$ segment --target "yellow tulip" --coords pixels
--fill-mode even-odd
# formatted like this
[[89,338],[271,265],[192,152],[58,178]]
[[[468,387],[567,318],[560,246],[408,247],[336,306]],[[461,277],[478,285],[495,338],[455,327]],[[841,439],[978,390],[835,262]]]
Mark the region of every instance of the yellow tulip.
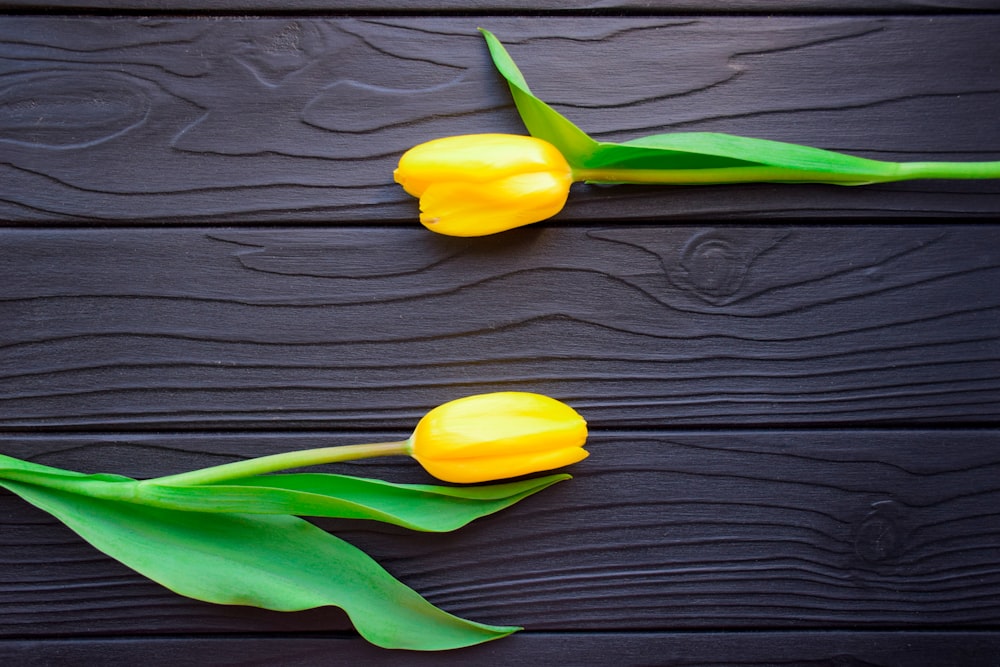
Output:
[[420,199],[420,222],[432,231],[453,236],[481,236],[540,221],[558,213],[565,204],[573,178],[571,168],[561,153],[550,143],[530,136],[495,134],[450,136],[417,145],[403,155],[394,174],[395,180],[410,194]]
[[445,403],[428,412],[420,421],[409,441],[409,453],[433,476],[449,482],[472,483],[500,479],[561,467],[583,460],[589,454],[583,448],[587,435],[586,421],[574,410],[560,401],[538,394],[522,392],[497,392],[466,397]]

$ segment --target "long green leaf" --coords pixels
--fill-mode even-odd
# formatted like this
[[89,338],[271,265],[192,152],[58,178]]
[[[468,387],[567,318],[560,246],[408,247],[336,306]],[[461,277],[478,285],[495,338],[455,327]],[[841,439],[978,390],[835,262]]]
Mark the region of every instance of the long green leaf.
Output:
[[0,478],[97,498],[139,503],[166,509],[213,513],[282,514],[319,517],[375,520],[421,531],[440,532],[455,530],[476,519],[499,511],[570,476],[559,474],[500,484],[458,487],[393,483],[380,480],[321,473],[280,474],[249,477],[218,484],[179,486],[140,482],[127,477],[103,474],[89,475],[12,460],[7,466],[0,458]]
[[38,507],[54,515],[99,550],[183,596],[220,604],[247,605],[282,611],[292,611],[330,605],[345,609],[361,636],[381,647],[423,650],[440,650],[462,647],[506,636],[519,628],[485,625],[462,619],[437,608],[389,574],[362,551],[297,517],[282,515],[211,514],[162,509],[128,502],[98,499],[26,483],[0,479],[0,484]]
[[530,134],[553,144],[563,153],[572,168],[576,179],[596,183],[710,184],[744,182],[825,183],[843,185],[859,185],[917,178],[1000,178],[1000,162],[913,162],[901,163],[868,159],[803,145],[719,133],[685,132],[652,135],[621,143],[598,142],[531,92],[523,75],[499,40],[490,32],[481,28],[496,69],[506,79],[521,117]]
[[98,479],[106,481],[135,481],[127,477],[109,474],[92,475],[39,464],[2,454],[0,454],[0,478],[9,475],[16,475],[21,473],[47,475],[52,478],[71,479],[81,479],[85,478]]
[[376,520],[422,531],[451,531],[481,517],[501,510],[549,486],[571,477],[563,473],[509,483],[466,487],[453,487],[391,483],[379,480],[320,473],[300,473],[256,476],[224,483],[199,486],[169,486],[139,483],[138,499],[163,507],[196,511],[258,513]]
[[[590,137],[578,127],[532,93],[523,75],[500,41],[489,31],[479,28],[485,38],[496,69],[506,79],[519,112],[530,134],[553,144],[562,152],[571,166],[582,171],[608,169],[651,170],[725,170],[726,181],[732,180],[733,170],[748,167],[765,167],[822,174],[851,174],[865,177],[890,175],[893,163],[885,163],[795,144],[742,137],[719,133],[671,133],[647,136],[623,143],[599,142]],[[774,173],[771,177],[795,178],[795,174]]]
[[857,176],[864,179],[889,177],[894,173],[895,163],[882,162],[802,145],[719,133],[687,132],[647,136],[619,144],[602,142],[597,150],[586,163],[586,168],[675,169],[731,169],[743,167],[769,167],[822,175],[841,176]]

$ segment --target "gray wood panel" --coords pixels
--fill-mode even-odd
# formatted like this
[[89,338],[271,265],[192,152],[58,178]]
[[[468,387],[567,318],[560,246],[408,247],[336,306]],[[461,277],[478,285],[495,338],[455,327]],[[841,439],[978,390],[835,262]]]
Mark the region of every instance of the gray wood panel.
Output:
[[370,228],[237,230],[222,228],[144,229],[9,229],[0,234],[0,322],[0,426],[7,428],[166,428],[387,427],[409,429],[428,408],[461,395],[505,389],[540,391],[569,401],[599,427],[752,424],[996,423],[1000,401],[1000,231],[993,225],[706,227],[609,225],[520,230],[484,239],[450,239],[419,229]]
[[[616,140],[675,130],[718,131],[803,143],[885,159],[1000,160],[994,119],[1000,116],[1000,15],[964,16],[696,17],[521,17],[430,18],[417,16],[322,19],[291,16],[266,18],[51,17],[5,16],[0,36],[0,218],[15,222],[266,222],[275,221],[416,223],[417,203],[392,182],[391,173],[401,152],[433,137],[478,132],[524,132],[505,86],[494,71],[475,26],[488,25],[507,43],[535,90],[594,136]],[[637,187],[578,187],[558,220],[633,219],[731,219],[994,216],[1000,208],[1000,190],[995,182],[924,182],[856,188],[831,186]]]
[[[571,468],[575,477],[503,512],[446,535],[419,534],[367,522],[327,521],[322,524],[367,551],[400,578],[449,611],[487,622],[521,624],[532,630],[617,630],[873,628],[995,628],[1000,618],[1000,567],[996,561],[1000,521],[1000,434],[995,430],[801,430],[789,431],[597,432],[587,445],[592,456]],[[347,630],[346,618],[333,609],[290,614],[204,604],[180,598],[95,552],[62,526],[7,493],[0,497],[0,597],[5,601],[0,636],[15,638],[71,635],[329,631]],[[0,450],[48,464],[88,471],[113,471],[143,478],[265,453],[375,438],[384,434],[306,433],[246,433],[37,435],[1,437]],[[332,470],[419,483],[427,479],[415,464],[401,458],[341,465]]]
[[66,667],[89,667],[95,664],[140,663],[147,667],[210,664],[268,665],[277,663],[289,667],[322,665],[354,667],[358,664],[415,667],[486,665],[494,667],[572,664],[578,667],[606,667],[610,655],[621,665],[721,666],[742,667],[791,664],[808,666],[833,665],[920,667],[959,665],[970,667],[993,665],[1000,638],[995,632],[826,632],[685,633],[671,632],[643,633],[522,633],[497,642],[448,653],[417,653],[379,650],[358,640],[334,636],[302,638],[204,638],[20,641],[0,641],[0,660],[26,667],[45,667],[56,664]]
[[[539,391],[567,400],[591,422],[590,458],[570,468],[576,478],[450,535],[426,535],[366,522],[322,521],[443,608],[484,622],[524,624],[526,633],[446,655],[383,651],[362,642],[336,608],[290,614],[204,604],[178,597],[98,553],[47,515],[3,491],[0,499],[0,663],[14,665],[177,664],[990,665],[1000,649],[1000,430],[1000,186],[995,182],[915,182],[878,186],[574,187],[567,209],[551,222],[485,239],[448,239],[419,228],[416,202],[390,181],[402,151],[436,135],[524,130],[474,28],[491,27],[508,46],[536,92],[598,138],[619,140],[656,132],[706,130],[798,142],[884,159],[1000,160],[1000,7],[995,0],[615,0],[570,6],[562,2],[294,0],[0,0],[0,452],[58,466],[147,477],[291,449],[405,437],[425,409],[457,396],[500,389]],[[403,481],[428,481],[415,463],[393,459],[358,462],[334,470]]]
[[470,13],[482,12],[505,13],[521,11],[529,14],[543,10],[558,15],[578,13],[591,16],[602,13],[619,16],[623,11],[647,14],[678,12],[709,14],[724,12],[755,13],[818,13],[825,14],[843,12],[876,13],[888,12],[947,13],[969,11],[985,12],[998,10],[995,0],[591,0],[571,4],[560,0],[199,0],[0,0],[0,9],[43,9],[47,12],[85,9],[104,10],[126,10],[140,12],[236,12],[249,11],[350,12],[369,15],[381,13],[414,12],[437,13],[441,12]]

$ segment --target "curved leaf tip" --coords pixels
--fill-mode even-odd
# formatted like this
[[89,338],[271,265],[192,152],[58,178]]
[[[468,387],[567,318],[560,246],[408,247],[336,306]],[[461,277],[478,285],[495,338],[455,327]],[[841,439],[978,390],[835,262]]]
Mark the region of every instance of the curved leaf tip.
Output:
[[582,166],[586,160],[598,147],[598,143],[568,119],[532,93],[522,73],[501,42],[488,30],[479,28],[485,39],[495,67],[507,82],[519,113],[529,133],[554,145],[574,168]]

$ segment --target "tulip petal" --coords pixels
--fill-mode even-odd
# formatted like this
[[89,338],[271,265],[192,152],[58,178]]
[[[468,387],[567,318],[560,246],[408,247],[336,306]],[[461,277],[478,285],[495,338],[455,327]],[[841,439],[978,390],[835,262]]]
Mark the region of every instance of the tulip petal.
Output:
[[465,483],[507,478],[568,465],[587,457],[587,452],[583,448],[587,434],[586,421],[565,403],[543,395],[525,392],[497,392],[465,397],[441,405],[427,413],[419,422],[411,438],[411,454],[430,473],[439,479]]
[[483,184],[447,181],[433,183],[425,189],[420,199],[421,223],[433,231],[454,236],[477,236],[490,234],[537,222],[555,215],[562,209],[568,196],[571,178],[568,172],[564,175],[547,172],[535,172],[516,175]]
[[590,454],[581,447],[567,447],[527,454],[506,456],[492,456],[485,458],[436,459],[432,461],[420,461],[427,472],[439,479],[456,483],[476,483],[498,479],[503,479],[567,466],[585,459]]
[[478,418],[451,419],[444,432],[451,436],[450,442],[443,443],[439,448],[438,456],[451,459],[499,456],[530,453],[546,448],[546,443],[558,443],[582,448],[587,436],[586,422],[578,416],[568,420],[550,417],[508,415],[492,415]]
[[411,195],[420,197],[431,183],[445,182],[486,183],[503,179],[517,174],[550,171],[561,165],[568,172],[569,168],[560,152],[548,142],[530,136],[503,134],[475,134],[440,138],[417,145],[404,153],[394,174],[394,179]]
[[574,409],[562,402],[544,395],[525,392],[497,392],[466,397],[449,402],[428,413],[418,425],[415,435],[421,453],[431,453],[431,457],[450,459],[518,455],[566,447],[583,447],[587,436],[586,422]]

